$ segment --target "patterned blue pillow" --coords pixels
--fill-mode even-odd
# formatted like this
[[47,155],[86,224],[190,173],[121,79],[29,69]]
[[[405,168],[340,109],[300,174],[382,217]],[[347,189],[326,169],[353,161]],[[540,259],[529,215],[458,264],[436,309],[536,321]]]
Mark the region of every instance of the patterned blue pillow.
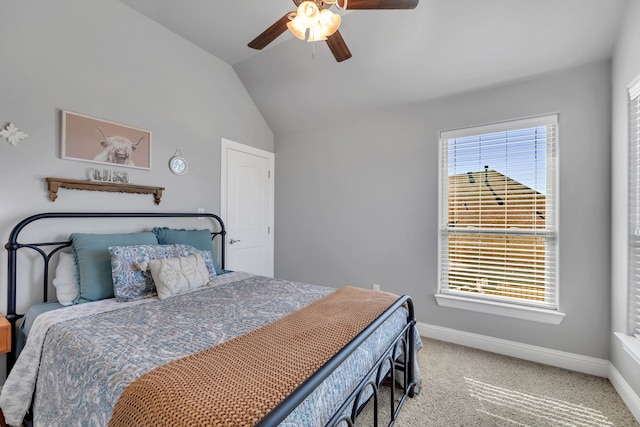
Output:
[[111,255],[111,262],[114,296],[120,302],[131,301],[156,295],[156,289],[151,275],[146,271],[142,271],[137,267],[137,263],[147,262],[154,259],[162,259],[178,257],[198,253],[202,255],[210,275],[210,281],[215,278],[215,271],[211,255],[208,251],[200,251],[190,246],[184,245],[138,245],[134,246],[113,246],[108,248]]

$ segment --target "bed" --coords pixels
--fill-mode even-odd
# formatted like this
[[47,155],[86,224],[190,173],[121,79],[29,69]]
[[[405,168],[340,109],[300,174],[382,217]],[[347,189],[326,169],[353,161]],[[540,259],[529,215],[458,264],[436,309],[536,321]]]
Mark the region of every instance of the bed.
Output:
[[[407,398],[418,392],[422,381],[415,354],[420,348],[411,298],[346,286],[336,289],[225,270],[224,224],[216,214],[166,213],[74,213],[42,213],[26,218],[15,226],[8,241],[7,318],[12,324],[12,350],[7,356],[7,379],[0,395],[0,406],[8,425],[19,425],[24,419],[37,425],[171,425],[352,426],[363,407],[373,400],[375,425],[379,410],[385,409],[391,426]],[[99,222],[101,233],[71,233],[69,240],[40,243],[21,243],[21,232],[49,221],[95,221]],[[17,294],[30,285],[18,279],[19,258],[25,251],[42,257],[42,302],[19,314],[16,309]],[[115,228],[123,221],[193,220],[207,219],[208,229],[156,227],[134,233],[104,233],[104,224],[112,220]],[[378,393],[383,389],[392,394],[389,408],[378,408]],[[52,281],[60,301],[48,301]],[[69,298],[62,283],[76,285]],[[80,280],[68,279],[73,272]]]

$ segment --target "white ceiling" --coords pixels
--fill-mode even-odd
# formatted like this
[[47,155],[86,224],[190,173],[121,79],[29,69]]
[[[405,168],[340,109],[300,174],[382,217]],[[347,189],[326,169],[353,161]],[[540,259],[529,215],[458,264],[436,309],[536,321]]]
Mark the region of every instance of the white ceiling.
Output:
[[312,43],[301,41],[286,33],[262,51],[250,49],[246,44],[278,19],[296,7],[291,0],[119,0],[232,65],[267,122],[276,134],[302,129],[382,106],[417,102],[527,78],[557,70],[610,58],[628,0],[421,0],[415,10],[352,11],[343,15],[340,31],[354,57],[338,64],[324,42]]

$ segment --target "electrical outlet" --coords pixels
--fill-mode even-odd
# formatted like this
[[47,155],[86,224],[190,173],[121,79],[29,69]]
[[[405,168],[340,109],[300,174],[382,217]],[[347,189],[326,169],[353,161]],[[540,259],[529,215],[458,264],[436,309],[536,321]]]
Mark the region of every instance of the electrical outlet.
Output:
[[375,284],[375,282],[372,286],[372,289],[378,291],[380,290],[380,286],[379,284]]

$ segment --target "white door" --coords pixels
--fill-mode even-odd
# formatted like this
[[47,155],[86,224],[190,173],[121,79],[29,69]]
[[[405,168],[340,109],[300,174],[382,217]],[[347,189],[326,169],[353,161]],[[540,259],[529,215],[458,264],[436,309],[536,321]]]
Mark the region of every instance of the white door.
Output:
[[222,138],[221,169],[221,215],[226,227],[226,269],[247,272],[264,276],[273,277],[274,269],[273,219],[274,215],[274,154]]

